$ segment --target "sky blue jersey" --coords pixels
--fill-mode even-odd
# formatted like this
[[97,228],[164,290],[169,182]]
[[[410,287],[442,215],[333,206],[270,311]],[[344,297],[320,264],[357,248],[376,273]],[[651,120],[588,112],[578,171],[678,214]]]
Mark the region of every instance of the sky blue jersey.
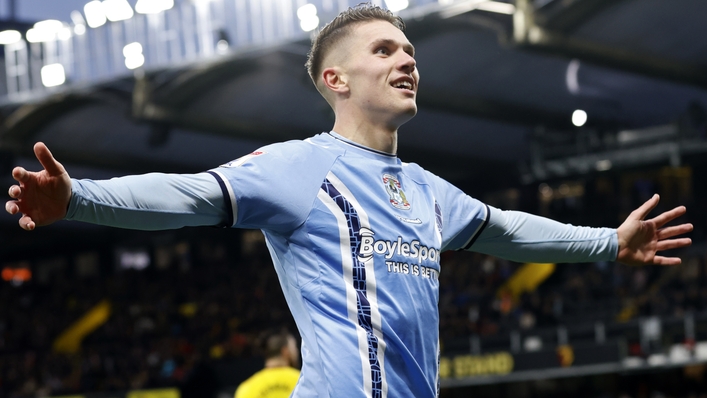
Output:
[[438,294],[441,251],[470,246],[488,220],[488,207],[415,164],[402,163],[396,156],[364,148],[332,132],[304,140],[271,145],[211,171],[219,180],[232,208],[232,226],[263,229],[286,298],[303,338],[303,371],[294,395],[300,397],[434,397],[437,391],[438,367]]
[[270,145],[205,173],[182,175],[153,173],[101,181],[72,179],[72,195],[66,218],[117,227],[152,230],[176,228],[193,225],[219,225],[263,230],[285,296],[302,336],[303,369],[294,397],[435,397],[438,389],[438,302],[440,253],[446,250],[467,249],[522,262],[574,262],[614,260],[619,246],[615,229],[579,227],[516,211],[502,211],[473,199],[442,179],[413,164],[402,163],[396,156],[365,148],[332,132],[303,140]]

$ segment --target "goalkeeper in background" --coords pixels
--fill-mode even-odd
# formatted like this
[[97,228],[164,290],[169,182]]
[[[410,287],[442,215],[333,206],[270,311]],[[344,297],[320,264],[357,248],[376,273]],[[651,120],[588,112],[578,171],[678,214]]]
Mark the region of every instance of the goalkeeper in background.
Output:
[[265,335],[261,344],[266,359],[264,369],[256,373],[241,384],[236,390],[235,398],[285,398],[290,397],[299,378],[300,372],[297,368],[299,367],[299,350],[294,336],[284,330],[275,333],[271,332]]

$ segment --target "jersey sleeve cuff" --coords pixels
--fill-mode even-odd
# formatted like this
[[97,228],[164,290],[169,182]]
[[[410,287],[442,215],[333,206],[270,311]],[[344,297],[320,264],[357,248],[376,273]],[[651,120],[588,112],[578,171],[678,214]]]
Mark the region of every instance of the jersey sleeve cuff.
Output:
[[473,217],[469,224],[464,228],[446,245],[444,250],[468,250],[474,243],[485,228],[488,225],[491,213],[488,205],[484,204],[479,212],[478,217]]
[[227,178],[217,170],[210,170],[206,172],[211,174],[217,181],[222,191],[228,219],[227,220],[226,227],[231,227],[235,226],[237,219],[237,203],[236,198],[231,186],[228,182]]

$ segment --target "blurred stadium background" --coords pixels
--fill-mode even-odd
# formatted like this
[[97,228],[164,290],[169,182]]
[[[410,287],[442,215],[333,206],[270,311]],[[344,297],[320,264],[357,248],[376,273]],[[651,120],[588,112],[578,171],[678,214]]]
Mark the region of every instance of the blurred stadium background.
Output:
[[[545,215],[567,223],[614,227],[655,191],[662,195],[661,209],[686,204],[694,245],[681,253],[683,266],[632,268],[612,263],[523,265],[471,253],[446,253],[442,263],[440,302],[442,347],[441,374],[442,396],[585,397],[707,397],[707,238],[707,2],[703,0],[376,0],[406,18],[422,76],[418,116],[400,129],[400,158],[419,163],[491,205]],[[303,67],[312,31],[358,0],[93,0],[61,21],[20,21],[11,12],[0,24],[0,180],[9,187],[11,166],[39,168],[30,151],[34,142],[45,141],[74,178],[102,178],[153,171],[198,172],[226,162],[270,142],[307,137],[331,128],[334,116],[313,87]],[[263,365],[253,343],[263,330],[277,326],[296,331],[259,231],[196,229],[144,233],[62,222],[27,234],[4,211],[0,217],[0,397],[175,398],[232,396],[236,385]]]

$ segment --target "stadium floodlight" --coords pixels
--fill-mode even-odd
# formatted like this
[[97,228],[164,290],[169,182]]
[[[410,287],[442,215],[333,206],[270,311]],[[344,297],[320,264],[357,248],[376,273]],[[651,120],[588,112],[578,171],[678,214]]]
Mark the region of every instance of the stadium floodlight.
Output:
[[75,10],[70,13],[71,19],[74,25],[73,30],[74,34],[79,36],[85,34],[86,30],[86,21],[80,11]]
[[222,39],[218,41],[216,45],[216,49],[219,54],[226,54],[228,51],[230,46],[227,40]]
[[134,13],[132,8],[129,3],[125,0],[104,0],[102,4],[104,9],[105,15],[109,21],[115,22],[129,19],[133,17]]
[[133,42],[124,46],[123,51],[123,55],[127,58],[138,55],[143,53],[143,49],[142,45],[138,42]]
[[55,34],[59,32],[60,30],[64,28],[64,23],[60,21],[56,20],[44,20],[38,22],[34,24],[33,28],[40,31],[44,31],[51,32]]
[[174,7],[174,0],[138,0],[135,6],[135,12],[142,14],[154,14],[162,12],[170,9]]
[[73,10],[70,14],[71,19],[75,26],[81,24],[85,26],[86,22],[83,16],[80,11],[76,10]]
[[84,6],[84,13],[86,17],[86,21],[89,27],[96,28],[104,25],[107,21],[106,15],[104,10],[104,6],[101,2],[97,0],[93,0],[88,3]]
[[447,6],[440,12],[440,16],[445,19],[471,11],[478,10],[509,15],[513,15],[516,10],[515,5],[498,1],[469,0],[467,1],[461,1],[453,3],[452,1],[440,1],[440,3]]
[[140,67],[144,65],[145,61],[145,58],[143,54],[138,54],[136,55],[125,59],[125,64],[128,69],[135,69]]
[[30,28],[26,33],[26,38],[28,42],[33,43],[48,42],[54,40],[56,37],[56,33],[54,32],[43,30],[39,30],[35,28]]
[[409,1],[407,0],[385,0],[385,3],[387,7],[391,12],[395,12],[400,11],[407,8],[409,5]]
[[[64,23],[57,20],[46,20],[35,23],[33,28],[29,29],[26,34],[27,40],[32,43],[43,42],[48,42],[57,39],[57,37],[64,39],[66,35]],[[70,31],[69,36],[70,38]]]
[[40,71],[42,84],[46,87],[53,87],[58,86],[63,84],[66,80],[65,70],[62,64],[57,63],[43,66]]
[[587,114],[584,110],[578,109],[573,112],[572,117],[572,123],[577,127],[581,127],[585,125],[588,119],[588,115]]
[[297,15],[300,20],[302,20],[317,15],[317,9],[315,5],[310,3],[309,3],[302,6],[297,9]]
[[19,31],[15,30],[5,30],[0,33],[0,45],[8,45],[16,43],[22,40],[22,35]]
[[602,159],[604,160],[600,160],[595,163],[595,167],[597,171],[605,171],[610,170],[613,166],[611,160],[607,159]]
[[75,25],[73,30],[76,35],[80,36],[86,33],[86,28],[84,24],[78,24],[76,25]]
[[479,10],[509,15],[513,15],[516,10],[515,5],[510,3],[505,3],[497,1],[485,1],[480,3],[475,7]]
[[307,32],[311,31],[315,29],[319,26],[320,19],[317,15],[317,7],[313,4],[309,3],[302,6],[297,9],[297,15],[300,20],[300,26],[303,31]]
[[72,36],[72,30],[68,27],[63,27],[57,34],[57,38],[62,41],[64,41],[69,40]]
[[128,69],[135,69],[145,64],[145,58],[143,54],[143,48],[141,44],[137,42],[133,42],[126,45],[123,49],[123,54],[125,58],[125,64]]

